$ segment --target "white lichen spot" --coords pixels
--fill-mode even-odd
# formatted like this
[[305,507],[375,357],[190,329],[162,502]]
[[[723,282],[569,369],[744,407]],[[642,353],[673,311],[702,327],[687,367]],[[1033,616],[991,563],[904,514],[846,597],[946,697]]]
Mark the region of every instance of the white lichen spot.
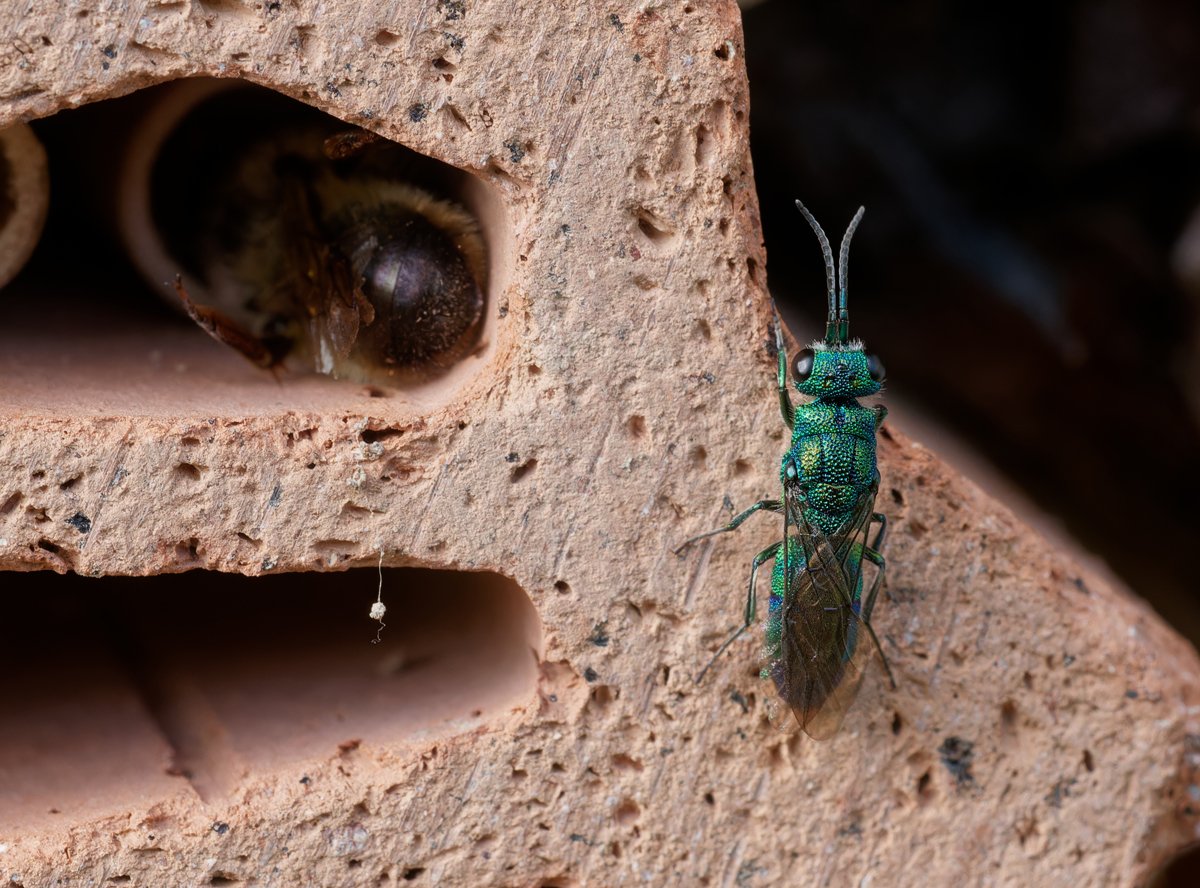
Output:
[[360,824],[352,824],[340,829],[329,831],[329,842],[334,855],[342,856],[353,853],[358,853],[366,849],[369,838],[369,834],[366,828]]
[[380,441],[368,443],[361,443],[355,446],[354,457],[359,462],[373,461],[378,459],[384,454],[384,446]]

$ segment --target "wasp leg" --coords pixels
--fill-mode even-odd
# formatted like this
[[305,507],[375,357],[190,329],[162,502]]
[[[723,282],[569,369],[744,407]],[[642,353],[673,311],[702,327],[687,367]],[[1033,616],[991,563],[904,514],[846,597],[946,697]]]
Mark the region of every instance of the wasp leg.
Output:
[[790,431],[794,427],[795,409],[791,401],[787,388],[787,354],[782,332],[782,324],[772,301],[772,308],[774,315],[775,338],[778,361],[778,370],[777,381],[781,413],[783,420]]
[[705,667],[696,678],[696,683],[701,682],[708,671],[717,660],[734,641],[753,624],[756,616],[756,587],[757,573],[762,564],[776,557],[783,546],[782,541],[771,545],[756,555],[752,562],[744,619],[744,623],[721,645]]
[[718,534],[732,531],[736,529],[753,514],[762,509],[778,513],[783,509],[782,502],[777,500],[761,500],[733,518],[729,523],[719,528],[695,536],[686,540],[674,549],[674,554],[679,554],[683,549],[700,540]]
[[878,523],[879,527],[877,535],[874,541],[870,544],[870,548],[881,553],[887,529],[887,520],[886,515],[879,513],[872,513],[872,520]]
[[[870,617],[883,579],[886,566],[886,561],[876,548],[868,547],[863,549],[863,557],[877,567],[878,571],[870,589],[863,603],[862,620],[868,631],[882,660],[885,671],[894,690],[897,685],[888,660],[870,621]],[[885,520],[876,541],[877,546],[882,540],[883,531],[886,527]]]

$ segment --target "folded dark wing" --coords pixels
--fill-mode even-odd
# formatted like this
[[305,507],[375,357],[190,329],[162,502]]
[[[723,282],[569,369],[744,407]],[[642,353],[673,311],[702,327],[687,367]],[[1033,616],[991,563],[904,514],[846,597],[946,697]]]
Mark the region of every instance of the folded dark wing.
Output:
[[862,555],[854,556],[859,541],[865,542],[875,493],[861,497],[853,515],[840,532],[830,537],[806,518],[803,492],[795,484],[785,486],[785,530],[790,548],[779,556],[784,559],[787,588],[780,616],[780,642],[770,653],[766,667],[783,702],[788,706],[801,729],[817,740],[834,735],[857,693],[872,649],[855,600]]

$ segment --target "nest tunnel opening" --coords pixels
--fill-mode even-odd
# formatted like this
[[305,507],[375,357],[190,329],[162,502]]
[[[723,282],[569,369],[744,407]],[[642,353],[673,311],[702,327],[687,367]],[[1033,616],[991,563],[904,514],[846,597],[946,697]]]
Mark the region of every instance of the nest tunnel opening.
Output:
[[1153,875],[1148,883],[1151,888],[1190,888],[1200,883],[1200,842],[1193,842],[1178,852]]
[[[58,113],[31,123],[49,158],[50,206],[47,222],[28,264],[1,292],[0,403],[39,410],[95,404],[95,412],[120,412],[132,389],[141,413],[176,412],[194,400],[219,410],[221,394],[235,386],[249,406],[308,408],[345,407],[368,388],[388,387],[405,412],[441,406],[496,353],[496,323],[511,268],[511,219],[500,194],[481,177],[377,136],[273,90],[229,79],[189,78]],[[343,227],[331,231],[323,217],[305,281],[317,277],[313,292],[330,301],[329,320],[321,337],[311,331],[311,302],[293,311],[301,300],[272,274],[256,275],[262,254],[247,255],[246,243],[274,242],[278,228],[260,238],[254,225],[237,246],[229,236],[230,219],[257,218],[238,203],[248,176],[244,154],[277,139],[297,139],[297,130],[342,137],[329,168],[369,170],[352,181],[358,190],[339,205]],[[398,211],[410,228],[425,221],[432,252],[421,256],[441,281],[457,279],[483,303],[474,322],[468,305],[461,327],[430,327],[429,316],[450,317],[460,310],[448,295],[429,312],[416,305],[398,321],[386,323],[379,302],[361,311],[348,334],[343,302],[363,307],[348,279],[365,289],[396,283],[396,270],[415,267],[390,253],[382,260],[345,231],[352,223],[396,240]],[[234,348],[214,341],[185,315],[172,282],[180,274],[196,303],[215,308],[271,348],[280,347],[282,366],[273,374],[255,366]],[[354,352],[334,367],[336,379],[316,373],[327,341]],[[414,202],[397,211],[378,195]],[[298,214],[273,211],[267,213],[281,225]],[[314,241],[306,228],[287,244]],[[308,168],[293,171],[295,180],[308,183]],[[61,379],[39,388],[39,378]],[[331,262],[327,243],[337,240]],[[199,233],[210,226],[208,242]]]
[[220,802],[247,779],[273,775],[305,781],[314,764],[365,751],[423,744],[504,720],[533,699],[541,641],[541,625],[528,595],[513,581],[494,573],[387,567],[381,576],[386,625],[374,644],[378,624],[367,617],[380,579],[374,569],[251,577],[202,571],[142,578],[89,578],[44,572],[5,575],[7,680],[0,685],[0,839],[146,807],[183,792]]

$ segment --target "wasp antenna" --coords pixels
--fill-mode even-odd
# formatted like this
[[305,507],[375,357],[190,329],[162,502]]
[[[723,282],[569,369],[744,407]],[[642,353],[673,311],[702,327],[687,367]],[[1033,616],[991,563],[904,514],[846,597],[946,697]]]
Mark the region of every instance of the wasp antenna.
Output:
[[835,337],[837,328],[838,314],[836,286],[836,275],[832,251],[828,238],[816,219],[800,200],[795,200],[797,208],[808,222],[819,240],[822,250],[825,264],[828,306],[826,340],[831,344],[836,341]]
[[860,206],[850,222],[841,242],[838,265],[838,288],[839,292],[838,319],[838,340],[843,343],[848,342],[848,266],[849,250],[852,237],[865,212],[865,207]]

